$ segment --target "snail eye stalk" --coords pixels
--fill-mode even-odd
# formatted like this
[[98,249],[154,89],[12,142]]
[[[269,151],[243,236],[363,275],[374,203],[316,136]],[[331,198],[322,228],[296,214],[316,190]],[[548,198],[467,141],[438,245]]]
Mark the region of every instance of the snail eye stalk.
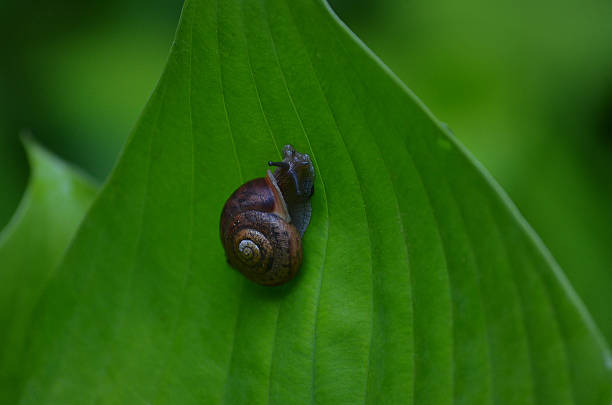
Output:
[[289,163],[283,161],[279,162],[275,162],[269,161],[268,164],[270,166],[280,167],[282,168],[289,169]]

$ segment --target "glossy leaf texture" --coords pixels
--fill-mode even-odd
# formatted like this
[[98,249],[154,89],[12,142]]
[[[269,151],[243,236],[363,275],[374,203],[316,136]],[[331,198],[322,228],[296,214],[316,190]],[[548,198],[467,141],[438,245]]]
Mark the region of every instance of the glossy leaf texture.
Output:
[[[612,360],[605,344],[556,264],[499,188],[416,98],[336,19],[326,4],[313,0],[191,0],[186,3],[168,64],[113,173],[84,222],[38,309],[29,352],[24,361],[22,403],[188,403],[449,404],[609,404]],[[246,180],[265,175],[266,161],[279,159],[281,146],[288,143],[311,155],[317,172],[311,224],[304,238],[304,262],[298,278],[283,287],[267,288],[253,284],[227,266],[218,233],[220,210],[229,194]]]
[[53,277],[53,273],[85,213],[93,200],[97,187],[87,176],[58,159],[29,138],[25,138],[25,145],[31,169],[31,177],[26,191],[17,211],[9,224],[0,234],[0,331],[0,403],[17,403],[16,388],[20,381],[21,359],[29,337],[27,334],[33,310],[48,280]]

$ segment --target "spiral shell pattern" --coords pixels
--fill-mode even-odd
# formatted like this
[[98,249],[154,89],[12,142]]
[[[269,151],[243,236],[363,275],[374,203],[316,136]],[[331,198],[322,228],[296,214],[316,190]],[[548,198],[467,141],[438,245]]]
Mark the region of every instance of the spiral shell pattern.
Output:
[[249,266],[254,272],[263,272],[266,268],[271,256],[272,246],[264,234],[256,230],[248,228],[243,228],[236,233],[233,240],[234,246],[234,251],[237,259],[241,261],[245,266]]
[[240,260],[247,264],[256,263],[260,260],[260,251],[259,247],[253,240],[249,239],[243,239],[239,241],[238,251]]
[[285,221],[276,215],[271,213],[249,210],[236,215],[224,236],[223,244],[227,252],[233,252],[227,256],[230,264],[251,280],[264,285],[279,285],[292,278],[298,270],[302,261],[301,239],[297,236],[298,232],[294,225]]

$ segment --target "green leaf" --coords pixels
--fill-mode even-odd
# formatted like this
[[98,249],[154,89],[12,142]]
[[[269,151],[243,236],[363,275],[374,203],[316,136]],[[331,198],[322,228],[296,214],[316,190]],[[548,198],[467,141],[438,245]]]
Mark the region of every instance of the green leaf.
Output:
[[64,163],[31,140],[25,139],[25,144],[32,172],[28,187],[16,213],[9,224],[0,234],[0,327],[3,331],[0,335],[0,403],[16,403],[15,385],[19,383],[19,372],[29,324],[34,307],[64,252],[79,223],[82,219],[96,192],[96,188],[87,177]]
[[[483,163],[508,192],[523,214],[546,243],[608,341],[612,343],[612,249],[612,181],[612,153],[603,122],[610,122],[609,106],[612,95],[610,38],[612,30],[608,17],[612,12],[612,2],[598,2],[595,8],[584,7],[583,2],[544,0],[521,6],[511,2],[502,7],[498,2],[464,1],[456,8],[454,0],[420,2],[414,7],[406,7],[406,0],[363,1],[331,0],[330,4],[347,25],[391,67],[396,74],[416,91],[436,114],[451,123],[455,134]],[[570,115],[572,120],[558,119]]]
[[[425,108],[320,2],[312,0],[192,0],[186,4],[167,67],[105,188],[84,221],[58,273],[46,291],[32,327],[30,350],[24,361],[22,403],[340,403],[480,403],[608,404],[611,398],[612,362],[608,349],[557,265],[499,188]],[[312,221],[304,239],[305,259],[298,278],[283,287],[267,288],[252,284],[226,265],[218,234],[220,210],[228,195],[245,180],[264,175],[267,161],[280,158],[279,148],[288,143],[311,155],[317,172]]]

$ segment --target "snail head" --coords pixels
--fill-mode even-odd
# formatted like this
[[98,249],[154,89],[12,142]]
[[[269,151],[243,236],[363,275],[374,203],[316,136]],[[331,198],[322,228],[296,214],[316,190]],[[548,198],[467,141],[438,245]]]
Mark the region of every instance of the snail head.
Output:
[[314,169],[309,155],[297,152],[291,145],[285,145],[283,149],[283,160],[280,162],[268,162],[268,165],[278,167],[274,172],[274,176],[285,198],[301,200],[306,200],[310,198],[314,191]]

